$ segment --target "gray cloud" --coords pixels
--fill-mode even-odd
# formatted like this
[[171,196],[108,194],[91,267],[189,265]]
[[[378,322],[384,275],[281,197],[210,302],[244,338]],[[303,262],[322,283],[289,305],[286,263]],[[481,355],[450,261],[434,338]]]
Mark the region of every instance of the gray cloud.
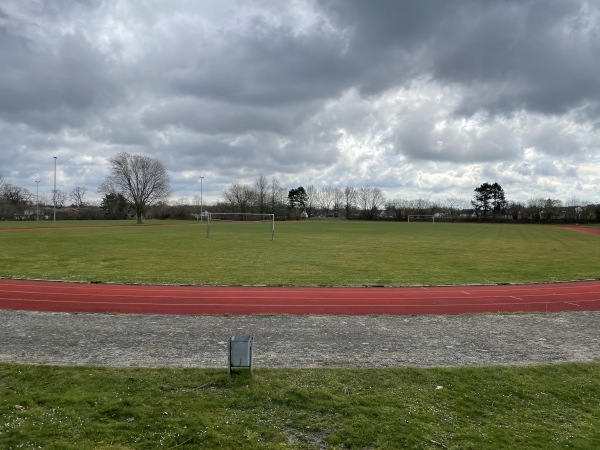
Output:
[[259,173],[278,176],[284,184],[380,185],[390,196],[441,195],[445,185],[454,196],[471,196],[474,182],[503,181],[521,195],[542,196],[543,189],[562,190],[578,197],[596,196],[600,177],[594,169],[600,157],[600,65],[599,5],[581,0],[476,1],[318,0],[284,3],[266,0],[209,2],[178,0],[164,4],[129,0],[43,2],[7,0],[0,8],[0,146],[0,172],[17,184],[30,185],[34,178],[48,176],[53,156],[59,155],[63,191],[84,180],[92,193],[104,176],[107,159],[122,150],[161,157],[171,171],[176,197],[192,195],[198,175],[210,173],[217,198],[226,179],[251,182]]
[[212,98],[227,102],[276,107],[292,103],[302,103],[309,100],[322,99],[338,95],[350,82],[356,69],[353,62],[343,56],[344,42],[339,36],[322,26],[316,26],[300,34],[289,28],[270,24],[259,17],[254,19],[236,34],[228,34],[215,42],[202,42],[193,44],[203,48],[186,68],[170,75],[170,87],[174,92],[204,98]]

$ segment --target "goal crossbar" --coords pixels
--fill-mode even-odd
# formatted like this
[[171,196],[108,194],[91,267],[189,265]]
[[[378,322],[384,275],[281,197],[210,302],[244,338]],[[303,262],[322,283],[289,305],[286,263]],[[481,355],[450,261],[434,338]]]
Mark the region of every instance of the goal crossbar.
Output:
[[[207,233],[206,237],[209,238],[210,236],[211,222],[219,221],[222,222],[244,222],[248,223],[269,222],[271,223],[271,240],[274,240],[274,232],[275,214],[249,213],[211,213],[207,212]],[[261,217],[261,219],[250,219],[253,217]]]

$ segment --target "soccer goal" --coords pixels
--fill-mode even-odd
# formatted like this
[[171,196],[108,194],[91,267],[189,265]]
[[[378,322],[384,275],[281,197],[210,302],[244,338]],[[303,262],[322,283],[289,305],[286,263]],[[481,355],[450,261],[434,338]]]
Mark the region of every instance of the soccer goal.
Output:
[[408,222],[430,222],[434,223],[435,221],[435,216],[433,215],[408,215]]
[[271,240],[274,240],[274,234],[275,214],[245,213],[206,213],[207,223],[207,233],[206,237],[209,238],[216,225],[222,225],[232,232],[240,231],[255,233],[257,227],[260,233],[265,229],[264,226],[266,224],[270,230]]

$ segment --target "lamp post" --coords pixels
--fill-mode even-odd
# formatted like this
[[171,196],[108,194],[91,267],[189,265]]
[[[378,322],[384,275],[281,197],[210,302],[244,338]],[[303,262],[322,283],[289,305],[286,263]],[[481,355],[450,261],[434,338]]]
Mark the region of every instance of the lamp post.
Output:
[[36,183],[36,221],[39,221],[39,182],[41,181],[35,181]]
[[54,160],[54,179],[53,200],[53,223],[55,227],[56,225],[56,170],[57,158],[55,155]]
[[201,185],[201,189],[200,208],[200,221],[202,221],[203,215],[203,180],[204,176],[201,176],[200,179]]

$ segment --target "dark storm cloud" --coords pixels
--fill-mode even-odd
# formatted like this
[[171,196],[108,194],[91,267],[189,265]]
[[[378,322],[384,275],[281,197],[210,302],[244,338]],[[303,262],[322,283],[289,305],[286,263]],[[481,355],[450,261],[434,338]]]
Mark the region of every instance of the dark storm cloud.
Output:
[[509,7],[499,4],[489,7],[479,13],[476,21],[467,18],[460,26],[462,33],[452,40],[453,47],[436,46],[437,53],[433,59],[435,77],[457,83],[472,83],[472,90],[467,95],[460,110],[467,115],[479,109],[505,114],[522,109],[551,114],[564,113],[575,107],[600,101],[600,81],[595,74],[600,68],[600,39],[597,33],[587,32],[589,18],[579,2],[561,1],[532,1],[514,4]]
[[299,34],[289,27],[271,23],[257,16],[240,30],[232,33],[227,33],[209,42],[191,43],[203,47],[186,68],[170,75],[170,87],[176,93],[237,103],[261,106],[278,107],[307,101],[334,97],[350,85],[357,72],[357,65],[344,55],[344,39],[320,23]]
[[0,118],[10,122],[24,123],[47,130],[59,130],[63,125],[78,126],[86,120],[82,113],[92,114],[99,108],[104,108],[114,101],[119,90],[117,81],[113,79],[105,63],[104,56],[91,45],[81,33],[69,33],[61,37],[52,47],[21,37],[7,34],[6,30],[0,40],[0,58],[3,62],[3,69],[0,73]]
[[372,65],[363,72],[381,74],[361,84],[370,93],[378,92],[403,82],[407,75],[428,75],[441,82],[450,82],[467,88],[464,101],[456,111],[468,116],[480,110],[504,114],[526,109],[548,113],[563,113],[573,107],[600,100],[600,36],[597,23],[597,6],[573,0],[478,1],[473,0],[444,2],[429,0],[414,2],[382,1],[374,2],[323,0],[322,5],[339,26],[347,29],[350,35],[350,54],[356,58],[362,57]]

